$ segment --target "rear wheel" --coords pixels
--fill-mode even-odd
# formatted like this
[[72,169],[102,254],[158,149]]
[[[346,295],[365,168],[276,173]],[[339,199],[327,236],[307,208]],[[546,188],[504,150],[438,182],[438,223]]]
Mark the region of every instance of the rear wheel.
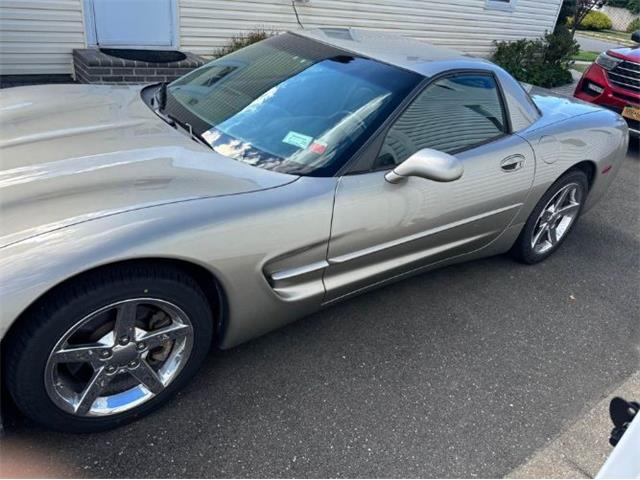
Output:
[[525,263],[530,264],[537,263],[545,259],[555,252],[569,235],[581,213],[588,191],[588,180],[585,172],[575,170],[567,173],[555,182],[543,196],[536,206],[527,221],[511,252],[516,258]]
[[29,313],[9,336],[3,364],[7,387],[18,407],[31,419],[53,429],[75,432],[99,431],[127,423],[159,406],[187,382],[197,370],[208,352],[212,337],[212,316],[208,301],[196,283],[187,275],[179,270],[150,267],[127,267],[104,270],[84,276],[57,290]]

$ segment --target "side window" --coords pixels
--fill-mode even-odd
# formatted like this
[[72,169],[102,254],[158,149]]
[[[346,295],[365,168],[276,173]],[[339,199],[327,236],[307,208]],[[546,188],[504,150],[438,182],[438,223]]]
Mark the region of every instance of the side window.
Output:
[[452,154],[468,149],[501,136],[507,133],[507,124],[501,99],[493,76],[482,74],[460,74],[443,78],[428,86],[402,114],[388,132],[384,141],[376,163],[376,168],[397,165],[419,150],[429,148]]

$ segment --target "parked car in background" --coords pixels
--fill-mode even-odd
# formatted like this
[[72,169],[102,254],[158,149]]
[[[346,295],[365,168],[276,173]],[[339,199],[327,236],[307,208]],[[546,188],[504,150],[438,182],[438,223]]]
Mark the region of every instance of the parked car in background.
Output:
[[76,85],[14,88],[0,92],[0,123],[2,227],[0,238],[0,327],[4,384],[23,413],[51,428],[76,432],[95,431],[123,424],[158,407],[194,375],[212,344],[227,349],[353,295],[428,269],[508,252],[527,265],[542,261],[559,249],[582,213],[597,203],[612,183],[627,153],[628,127],[617,113],[542,90],[527,92],[510,74],[488,61],[392,35],[349,29],[304,30],[278,35],[211,62],[167,86],[123,87]]
[[576,88],[574,96],[583,100],[600,105],[620,113],[628,123],[631,134],[640,135],[640,31],[636,31],[631,38],[639,44],[632,48],[628,47],[610,50],[601,54],[583,75]]

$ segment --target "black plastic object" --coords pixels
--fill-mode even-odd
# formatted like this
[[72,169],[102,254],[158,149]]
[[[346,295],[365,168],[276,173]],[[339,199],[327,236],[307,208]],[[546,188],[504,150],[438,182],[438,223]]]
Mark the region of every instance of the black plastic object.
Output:
[[101,48],[100,51],[107,55],[128,60],[133,60],[151,63],[166,63],[177,62],[185,59],[186,55],[180,51],[170,50],[151,50],[127,49]]
[[610,403],[609,410],[610,416],[614,426],[609,439],[609,443],[613,446],[616,446],[626,431],[628,427],[640,410],[640,403],[636,402],[629,402],[619,397],[614,397]]

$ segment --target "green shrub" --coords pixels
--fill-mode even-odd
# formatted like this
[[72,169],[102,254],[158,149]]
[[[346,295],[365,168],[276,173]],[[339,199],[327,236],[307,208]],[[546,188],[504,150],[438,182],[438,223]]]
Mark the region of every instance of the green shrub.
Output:
[[274,35],[274,32],[259,29],[247,33],[243,33],[235,35],[230,39],[226,45],[217,49],[214,53],[214,57],[218,58],[236,51]]
[[[600,31],[601,30],[609,30],[613,27],[611,19],[604,13],[596,11],[590,11],[586,16],[578,27],[579,29],[584,30]],[[573,17],[568,21],[570,26],[573,22]]]
[[640,18],[636,18],[638,19],[633,20],[628,26],[626,31],[629,33],[632,33],[636,31],[636,30],[640,30]]
[[557,28],[554,33],[548,34],[543,38],[534,40],[523,39],[512,42],[496,42],[496,48],[492,60],[513,75],[517,80],[548,88],[571,83],[572,77],[569,69],[573,62],[572,58],[579,52],[579,47],[567,28],[562,26]]

